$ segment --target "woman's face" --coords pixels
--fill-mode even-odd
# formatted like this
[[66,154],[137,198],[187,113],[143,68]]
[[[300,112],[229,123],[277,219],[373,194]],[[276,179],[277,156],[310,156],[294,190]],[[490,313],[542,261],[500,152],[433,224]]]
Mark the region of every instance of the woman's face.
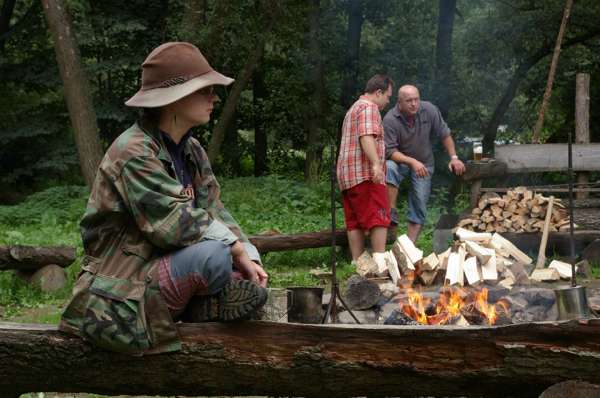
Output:
[[219,97],[214,92],[214,86],[208,86],[193,93],[173,103],[174,109],[178,119],[191,125],[194,126],[205,124],[209,122],[211,114],[213,110],[215,102],[219,101]]

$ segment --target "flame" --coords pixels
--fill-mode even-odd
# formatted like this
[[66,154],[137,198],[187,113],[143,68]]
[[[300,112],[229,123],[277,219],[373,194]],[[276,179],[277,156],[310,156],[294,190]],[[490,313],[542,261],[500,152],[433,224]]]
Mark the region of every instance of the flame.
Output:
[[430,298],[424,297],[421,292],[408,288],[406,292],[407,296],[406,300],[401,304],[402,311],[416,321],[422,324],[429,325],[441,325],[450,323],[459,317],[463,317],[463,311],[466,311],[490,325],[496,324],[498,318],[501,314],[508,315],[510,306],[507,301],[501,299],[495,304],[488,303],[488,289],[484,288],[475,290],[469,290],[458,288],[445,288],[441,291],[434,308]]

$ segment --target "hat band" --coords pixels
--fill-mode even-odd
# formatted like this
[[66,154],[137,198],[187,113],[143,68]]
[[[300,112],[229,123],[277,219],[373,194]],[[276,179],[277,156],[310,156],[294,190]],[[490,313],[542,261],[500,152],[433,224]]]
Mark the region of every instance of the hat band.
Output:
[[166,88],[178,85],[183,84],[196,77],[200,75],[201,74],[197,74],[195,75],[179,76],[171,78],[167,80],[161,82],[161,83],[150,86],[142,87],[142,90],[148,90],[160,88]]

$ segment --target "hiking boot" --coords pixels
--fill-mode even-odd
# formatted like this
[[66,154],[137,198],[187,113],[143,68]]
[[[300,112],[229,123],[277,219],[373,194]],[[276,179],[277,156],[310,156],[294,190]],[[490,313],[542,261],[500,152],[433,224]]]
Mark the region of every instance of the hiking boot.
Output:
[[263,306],[267,298],[267,289],[247,280],[237,280],[231,279],[219,293],[211,296],[196,296],[192,298],[188,304],[184,313],[181,318],[185,322],[230,321],[248,319],[259,309]]

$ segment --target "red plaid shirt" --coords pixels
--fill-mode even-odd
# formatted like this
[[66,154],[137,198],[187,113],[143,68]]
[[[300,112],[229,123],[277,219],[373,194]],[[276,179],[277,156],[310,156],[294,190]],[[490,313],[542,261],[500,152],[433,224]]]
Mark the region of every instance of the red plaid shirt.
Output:
[[342,135],[339,155],[337,163],[337,177],[341,190],[346,190],[365,181],[372,180],[373,174],[371,167],[371,163],[363,151],[359,140],[360,136],[371,135],[375,136],[378,155],[382,163],[383,171],[385,176],[385,160],[384,155],[385,151],[384,134],[380,112],[377,105],[361,96],[352,106],[348,111],[344,119],[342,130]]

